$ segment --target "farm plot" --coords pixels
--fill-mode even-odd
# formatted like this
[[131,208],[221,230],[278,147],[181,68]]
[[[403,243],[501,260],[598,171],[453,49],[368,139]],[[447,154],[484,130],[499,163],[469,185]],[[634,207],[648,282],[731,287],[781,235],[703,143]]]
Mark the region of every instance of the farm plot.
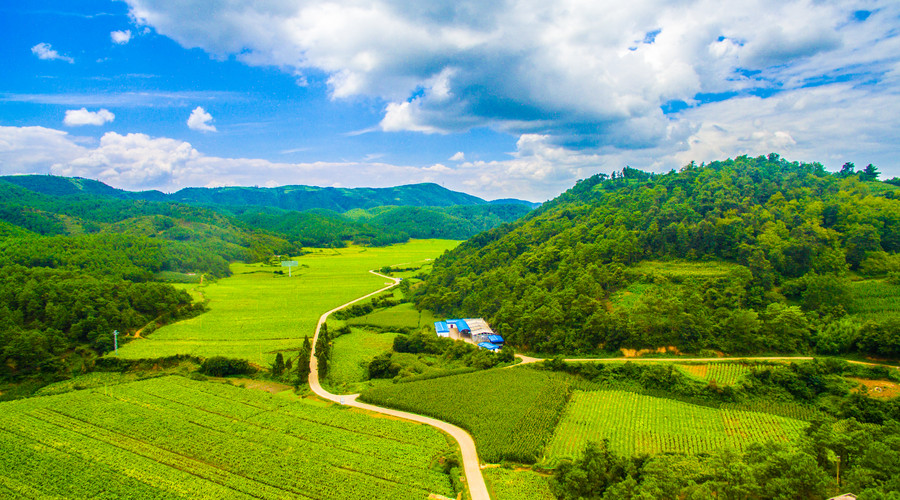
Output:
[[507,369],[497,369],[375,388],[362,393],[361,399],[366,402],[430,416],[462,427],[472,434],[482,460],[489,462],[508,460],[522,462],[534,462],[540,458],[544,446],[549,440],[566,402],[571,378],[566,375],[535,370],[527,367]]
[[361,328],[352,328],[350,334],[341,335],[333,340],[332,355],[328,373],[328,383],[341,394],[356,390],[349,388],[354,384],[368,380],[367,364],[377,355],[383,352],[391,350],[396,333],[387,332],[383,333],[376,332]]
[[589,441],[609,440],[611,449],[626,455],[668,453],[694,454],[728,447],[740,450],[752,443],[771,441],[791,441],[797,438],[807,426],[806,422],[765,413],[725,409],[714,409],[662,398],[651,397],[623,391],[575,391],[547,449],[546,456],[552,461],[564,458],[576,458]]
[[745,365],[737,363],[716,362],[704,364],[680,364],[676,366],[688,375],[706,382],[714,382],[719,386],[728,386],[737,384],[743,376],[750,373],[750,369]]
[[900,294],[900,285],[896,285],[883,280],[871,279],[852,283],[852,293],[853,299],[849,304],[848,311],[863,320],[883,320],[886,316],[900,314],[897,298]]
[[298,350],[305,335],[312,335],[319,316],[327,310],[382,287],[386,280],[367,272],[385,265],[420,261],[440,255],[444,250],[454,247],[459,242],[444,240],[415,240],[405,244],[374,248],[356,247],[318,250],[295,259],[300,265],[292,271],[293,277],[274,273],[283,268],[257,264],[232,264],[233,276],[202,287],[205,297],[209,299],[209,311],[196,317],[161,328],[143,339],[135,339],[119,349],[119,355],[124,358],[154,358],[179,354],[190,354],[203,357],[223,356],[247,359],[263,367],[272,362],[276,352]]
[[449,477],[435,467],[437,461],[451,451],[446,438],[431,427],[401,421],[375,418],[339,407],[321,407],[217,383],[197,382],[179,377],[164,377],[105,388],[3,403],[0,418],[0,497],[125,498],[385,498],[425,498],[432,493],[455,497]]
[[490,490],[491,496],[494,500],[555,500],[556,496],[552,492],[549,485],[549,479],[531,470],[513,470],[501,467],[484,469],[482,472]]
[[348,319],[346,324],[358,326],[373,326],[384,329],[392,329],[396,328],[407,329],[416,329],[423,326],[431,327],[436,320],[430,311],[419,311],[415,309],[414,304],[410,303],[403,303],[398,305],[377,310],[366,315]]

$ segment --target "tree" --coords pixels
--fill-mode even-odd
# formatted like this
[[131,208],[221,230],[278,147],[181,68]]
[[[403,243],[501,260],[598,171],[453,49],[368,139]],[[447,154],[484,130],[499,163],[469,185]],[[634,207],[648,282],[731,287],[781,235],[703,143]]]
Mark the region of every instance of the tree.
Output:
[[304,341],[299,352],[299,355],[297,363],[297,377],[295,381],[295,387],[299,387],[300,385],[304,385],[308,383],[308,377],[310,373],[311,344],[308,336],[304,336]]
[[330,357],[330,341],[327,326],[327,324],[323,324],[320,330],[318,338],[316,343],[315,348],[319,378],[327,376],[328,364]]
[[854,163],[850,162],[846,162],[841,168],[838,174],[839,177],[845,177],[843,178],[849,177],[855,174],[855,167]]
[[870,163],[864,169],[861,174],[861,180],[866,181],[872,181],[877,180],[880,174],[877,167]]
[[276,377],[280,376],[284,373],[285,367],[284,359],[282,353],[278,352],[276,355],[274,363],[271,366],[271,371],[272,375]]

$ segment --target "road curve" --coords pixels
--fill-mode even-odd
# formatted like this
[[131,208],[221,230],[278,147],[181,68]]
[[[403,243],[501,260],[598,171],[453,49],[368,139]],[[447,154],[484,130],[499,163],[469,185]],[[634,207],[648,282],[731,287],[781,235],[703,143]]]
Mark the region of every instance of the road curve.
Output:
[[315,347],[321,327],[326,321],[329,315],[339,310],[396,286],[401,280],[369,270],[369,272],[376,275],[394,281],[385,287],[328,311],[319,318],[312,343],[313,348],[310,363],[309,387],[319,396],[337,403],[430,425],[439,429],[453,437],[459,444],[466,479],[472,500],[491,500],[481,472],[480,463],[474,441],[470,435],[464,430],[451,424],[431,418],[406,412],[376,406],[356,401],[359,394],[347,395],[335,395],[322,388],[319,380]]

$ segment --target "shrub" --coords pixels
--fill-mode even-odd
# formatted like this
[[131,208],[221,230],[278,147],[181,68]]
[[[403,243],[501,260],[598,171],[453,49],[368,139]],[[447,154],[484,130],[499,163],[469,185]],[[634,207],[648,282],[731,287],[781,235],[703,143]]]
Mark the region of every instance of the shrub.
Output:
[[201,365],[200,371],[205,374],[210,376],[221,377],[235,375],[245,375],[255,373],[256,369],[251,366],[247,360],[229,358],[218,356],[207,358]]

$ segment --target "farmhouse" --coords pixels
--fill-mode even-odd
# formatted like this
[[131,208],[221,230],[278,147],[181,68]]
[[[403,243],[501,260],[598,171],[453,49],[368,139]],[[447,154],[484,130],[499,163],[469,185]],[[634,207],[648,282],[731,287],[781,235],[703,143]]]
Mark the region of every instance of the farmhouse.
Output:
[[447,322],[443,321],[438,321],[434,323],[436,332],[439,337],[450,337],[450,331]]
[[467,318],[465,319],[450,319],[435,322],[435,330],[437,335],[441,337],[447,337],[464,340],[468,341],[486,349],[495,350],[500,349],[504,344],[504,338],[493,331],[485,320],[481,318]]

